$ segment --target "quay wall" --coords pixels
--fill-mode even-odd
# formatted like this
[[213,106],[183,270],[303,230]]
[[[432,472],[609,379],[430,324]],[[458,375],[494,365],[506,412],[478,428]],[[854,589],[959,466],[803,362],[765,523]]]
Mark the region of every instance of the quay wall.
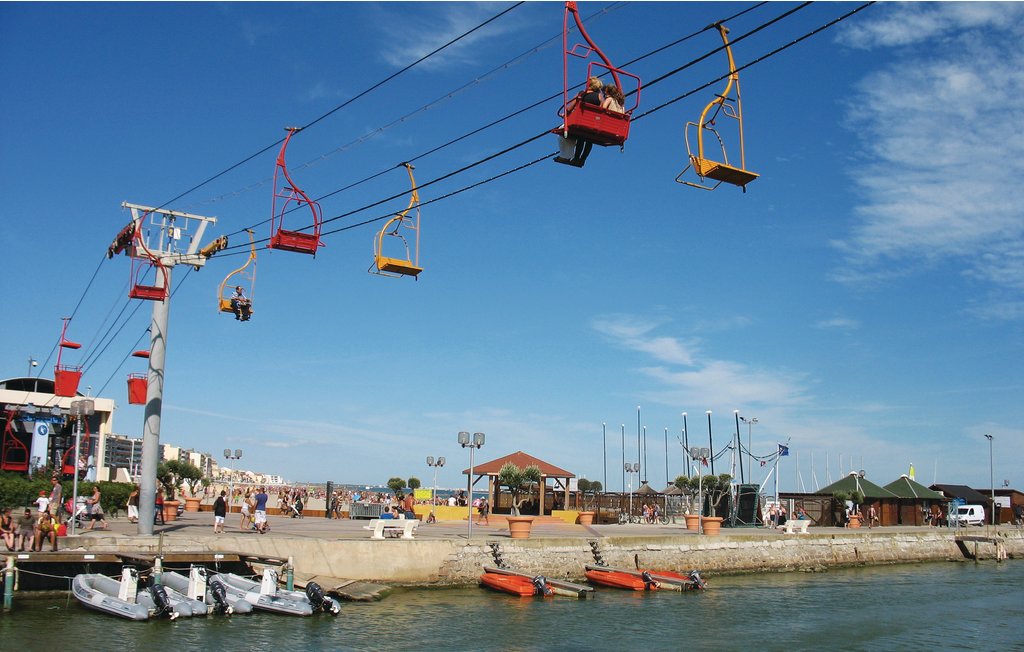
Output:
[[[273,537],[184,535],[161,538],[157,536],[90,536],[89,549],[125,552],[213,552],[226,551],[293,559],[297,577],[321,576],[381,582],[392,585],[464,585],[477,583],[483,565],[496,565],[490,544],[495,544],[506,566],[528,573],[581,581],[585,564],[595,563],[590,542],[594,542],[605,564],[615,567],[635,568],[635,557],[642,567],[682,571],[697,569],[708,575],[728,573],[821,570],[833,567],[933,561],[963,561],[976,552],[979,559],[996,559],[997,546],[990,542],[969,542],[958,545],[952,533],[932,529],[920,532],[825,533],[787,536],[748,534],[734,534],[711,537],[683,536],[645,536],[511,539],[507,538],[445,539],[334,540],[317,538],[278,536]],[[1024,559],[1024,530],[1000,531],[994,537],[1008,558]]]

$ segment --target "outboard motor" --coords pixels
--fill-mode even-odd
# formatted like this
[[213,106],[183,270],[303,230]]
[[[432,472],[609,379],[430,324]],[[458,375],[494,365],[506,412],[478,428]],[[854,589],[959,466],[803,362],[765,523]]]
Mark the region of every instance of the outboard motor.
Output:
[[702,578],[698,570],[693,570],[688,575],[693,584],[689,588],[696,589],[707,589],[707,582]]
[[166,592],[163,586],[159,584],[153,584],[150,588],[150,593],[156,608],[155,616],[166,616],[173,621],[179,615],[174,611]]
[[660,585],[651,575],[648,571],[643,571],[641,576],[645,584],[645,588],[648,590],[656,589],[660,587]]
[[215,611],[220,614],[226,614],[230,615],[234,612],[233,608],[228,601],[225,587],[220,581],[214,580],[209,581],[209,590],[213,598],[214,606]]
[[306,587],[305,593],[315,611],[321,611],[336,615],[340,612],[340,607],[336,601],[326,596],[321,586],[315,582],[309,582]]
[[539,575],[532,578],[532,582],[534,586],[534,595],[549,595],[553,592],[548,588],[546,579],[543,575]]

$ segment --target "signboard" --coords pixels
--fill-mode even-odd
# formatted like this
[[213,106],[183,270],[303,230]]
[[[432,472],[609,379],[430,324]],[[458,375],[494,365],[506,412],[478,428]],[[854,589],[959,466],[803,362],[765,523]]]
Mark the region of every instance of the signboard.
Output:
[[432,489],[425,489],[419,488],[414,490],[414,496],[415,500],[420,501],[430,501],[432,498]]

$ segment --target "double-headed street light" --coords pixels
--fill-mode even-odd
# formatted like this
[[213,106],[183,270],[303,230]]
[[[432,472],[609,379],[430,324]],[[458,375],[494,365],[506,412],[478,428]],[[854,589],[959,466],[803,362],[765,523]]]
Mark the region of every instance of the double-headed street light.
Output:
[[633,487],[632,474],[637,474],[638,481],[641,467],[640,462],[634,463],[624,463],[624,471],[630,475],[629,488],[629,513],[631,517],[633,514]]
[[78,484],[79,474],[77,473],[78,463],[78,459],[81,455],[81,425],[83,420],[95,413],[95,405],[93,400],[89,399],[71,401],[69,413],[76,417],[75,430],[75,460],[76,470],[73,477],[73,488],[71,522],[71,536],[76,535],[75,518],[77,510]]
[[[229,465],[229,487],[228,508],[227,510],[230,514],[234,496],[233,492],[234,472],[233,465]],[[232,453],[232,449],[224,449],[224,458],[230,462],[241,459],[243,452],[241,449],[235,449]]]
[[748,418],[740,415],[739,420],[748,425],[748,472],[750,476],[749,480],[753,483],[753,471],[752,438],[752,425],[759,423],[757,417]]
[[445,457],[438,457],[435,462],[434,456],[428,456],[426,460],[428,467],[432,467],[434,471],[432,494],[431,517],[431,521],[436,521],[435,509],[436,501],[437,469],[445,465]]
[[[703,476],[698,466],[698,499],[699,503],[698,514],[698,533],[702,533],[702,522],[704,503],[702,489],[702,482]],[[711,448],[706,448],[694,447],[690,449],[690,457],[695,460],[701,460],[705,459],[711,455]]]
[[458,443],[464,448],[470,448],[470,465],[468,481],[467,503],[468,511],[468,536],[471,540],[472,532],[473,516],[472,511],[473,507],[472,492],[474,469],[474,452],[483,446],[485,441],[485,434],[480,432],[474,433],[471,437],[469,432],[463,431],[458,433]]

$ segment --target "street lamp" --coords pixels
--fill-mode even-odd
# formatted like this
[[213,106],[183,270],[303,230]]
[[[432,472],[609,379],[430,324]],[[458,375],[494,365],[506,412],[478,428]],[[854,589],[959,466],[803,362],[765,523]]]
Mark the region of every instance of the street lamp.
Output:
[[606,423],[602,423],[603,442],[603,446],[604,482],[605,491],[608,491],[607,486],[607,446]]
[[[698,500],[699,504],[698,511],[698,533],[702,533],[702,521],[704,504],[702,490],[702,479],[703,477],[698,466]],[[711,455],[711,448],[694,447],[690,449],[690,458],[701,460]]]
[[29,366],[28,372],[28,376],[31,377],[32,375],[32,369],[38,366],[38,361],[34,357],[30,356],[28,360]]
[[471,438],[470,433],[464,431],[458,432],[458,442],[464,448],[470,447],[470,465],[468,481],[467,503],[468,513],[468,538],[472,538],[473,510],[472,490],[474,469],[474,454],[475,450],[481,448],[485,441],[485,434],[480,432],[474,433]]
[[445,457],[438,457],[436,461],[433,456],[428,456],[426,460],[428,467],[432,467],[434,471],[432,494],[431,517],[431,521],[436,522],[435,508],[436,502],[437,469],[445,465]]
[[641,467],[640,463],[636,462],[635,464],[627,463],[624,464],[624,471],[630,475],[629,488],[629,513],[631,517],[633,514],[633,489],[632,474],[636,473],[639,481],[639,474]]
[[71,537],[76,534],[75,519],[77,507],[77,501],[78,475],[77,471],[78,465],[78,459],[81,454],[81,424],[83,419],[95,413],[95,408],[94,401],[86,399],[71,402],[69,413],[76,417],[75,432],[75,472],[73,476],[73,488],[71,522]]
[[[228,511],[230,514],[234,496],[233,491],[234,471],[229,465],[229,486]],[[224,457],[229,461],[233,461],[241,459],[243,452],[241,449],[235,449],[233,453],[231,449],[224,449]]]
[[708,420],[709,440],[709,448],[712,454],[708,456],[710,460],[710,465],[711,475],[714,475],[713,440],[712,442],[712,421],[711,419],[712,413],[711,409],[706,412]]
[[991,524],[995,526],[995,512],[996,508],[995,503],[994,484],[993,461],[993,437],[990,433],[983,436],[988,440],[990,447],[990,474],[991,508]]
[[741,416],[739,416],[740,421],[748,425],[748,470],[751,476],[750,481],[753,482],[753,471],[752,438],[752,425],[759,423],[757,417],[748,418]]

